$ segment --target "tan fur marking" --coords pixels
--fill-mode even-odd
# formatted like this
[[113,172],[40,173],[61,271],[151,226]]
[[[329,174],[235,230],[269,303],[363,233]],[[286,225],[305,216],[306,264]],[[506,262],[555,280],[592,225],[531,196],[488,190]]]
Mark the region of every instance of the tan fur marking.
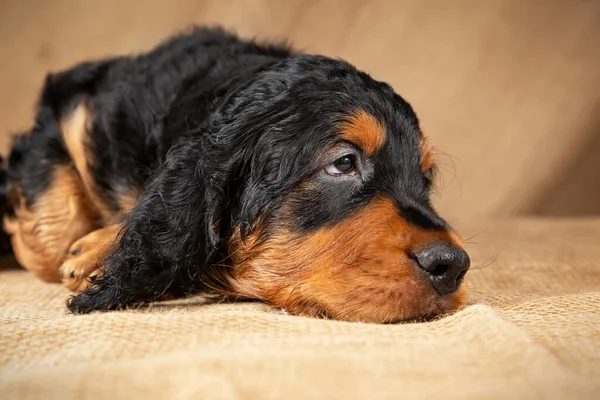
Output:
[[61,128],[65,144],[75,167],[84,185],[86,195],[99,212],[105,222],[112,221],[115,213],[107,206],[99,194],[100,190],[97,186],[96,182],[90,170],[88,162],[89,158],[89,153],[86,148],[87,139],[92,119],[89,111],[85,104],[81,103],[76,108],[67,118],[61,121]]
[[463,284],[457,292],[443,298],[439,297],[431,287],[428,281],[409,258],[408,253],[425,247],[434,242],[446,241],[462,248],[453,235],[446,231],[427,231],[411,225],[401,218],[391,200],[379,198],[336,225],[302,237],[296,237],[284,228],[263,243],[258,241],[258,235],[252,235],[244,243],[235,235],[230,247],[234,265],[230,283],[236,294],[260,299],[295,314],[314,316],[322,315],[344,320],[370,322],[387,322],[449,312],[455,310],[464,304],[466,290]]
[[357,146],[368,155],[372,155],[381,149],[386,139],[385,127],[375,117],[363,110],[358,110],[344,122],[339,127],[341,137],[349,141]]
[[61,128],[66,147],[84,185],[85,192],[89,199],[97,209],[102,217],[105,224],[113,224],[119,221],[132,210],[136,203],[139,191],[133,188],[130,192],[117,195],[117,201],[121,210],[117,213],[108,206],[100,195],[102,189],[98,187],[89,166],[90,154],[86,148],[87,138],[90,132],[92,119],[91,113],[84,103],[80,103],[69,117],[61,121]]
[[118,203],[122,214],[128,215],[132,211],[136,204],[139,196],[139,189],[135,188],[130,191],[130,192],[126,194],[122,194],[118,195]]
[[421,133],[420,141],[421,163],[421,171],[424,172],[428,170],[435,164],[435,160],[433,155],[433,151],[431,143],[428,137]]
[[70,166],[57,166],[54,172],[51,185],[36,201],[29,210],[23,198],[19,193],[20,205],[15,209],[16,218],[5,218],[4,225],[6,232],[11,235],[11,241],[16,258],[19,263],[44,281],[55,282],[61,281],[58,270],[70,246],[79,238],[98,227],[97,218],[84,195],[75,171]]
[[115,224],[93,231],[75,242],[70,248],[65,260],[60,269],[63,282],[66,288],[74,292],[82,292],[87,288],[92,279],[102,272],[100,268],[102,260],[111,250],[115,244],[119,233],[122,228],[122,224]]

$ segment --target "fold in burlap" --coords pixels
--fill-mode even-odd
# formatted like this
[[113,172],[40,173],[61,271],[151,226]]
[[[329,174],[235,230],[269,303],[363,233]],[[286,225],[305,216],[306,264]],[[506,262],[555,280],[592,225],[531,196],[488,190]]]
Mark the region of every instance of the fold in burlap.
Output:
[[[522,220],[487,225],[470,248],[474,269],[470,272],[471,304],[453,316],[427,323],[388,325],[357,324],[289,316],[260,304],[205,304],[198,298],[158,304],[146,309],[81,316],[67,315],[64,306],[66,291],[58,285],[43,284],[24,271],[9,268],[0,272],[0,392],[3,398],[62,399],[100,396],[134,398],[204,398],[227,399],[359,398],[365,399],[426,397],[462,398],[598,398],[600,384],[600,220],[579,220],[566,221]],[[477,233],[480,227],[466,228],[462,231]]]

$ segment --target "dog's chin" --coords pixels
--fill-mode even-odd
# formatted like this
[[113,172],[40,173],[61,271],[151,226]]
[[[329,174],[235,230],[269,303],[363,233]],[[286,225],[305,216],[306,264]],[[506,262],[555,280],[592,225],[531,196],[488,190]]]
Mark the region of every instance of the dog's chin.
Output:
[[383,289],[380,295],[356,300],[349,298],[343,303],[328,303],[321,298],[320,302],[310,299],[300,299],[292,304],[281,305],[267,300],[272,305],[282,309],[289,314],[294,315],[337,320],[351,322],[356,322],[386,324],[408,322],[422,322],[434,320],[453,313],[463,307],[466,303],[467,291],[464,284],[457,291],[449,295],[439,296],[432,288],[417,290],[418,294],[414,296],[392,293],[395,288]]
[[354,274],[354,270],[346,268],[335,272],[334,278],[324,277],[318,274],[290,277],[272,274],[267,275],[264,271],[236,278],[232,276],[229,281],[233,294],[245,298],[259,300],[293,315],[331,319],[352,322],[379,323],[391,323],[429,320],[453,313],[465,305],[468,292],[464,281],[455,292],[442,296],[435,291],[427,277],[413,269],[406,269],[406,274],[383,275],[379,274]]

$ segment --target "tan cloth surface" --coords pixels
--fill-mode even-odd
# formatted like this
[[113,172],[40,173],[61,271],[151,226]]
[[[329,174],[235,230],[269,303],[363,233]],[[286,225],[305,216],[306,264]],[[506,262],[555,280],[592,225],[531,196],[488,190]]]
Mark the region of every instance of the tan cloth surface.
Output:
[[292,399],[299,398],[379,399],[388,398],[433,398],[464,399],[507,398],[596,399],[600,388],[600,219],[553,220],[525,219],[463,228],[480,234],[469,241],[474,267],[470,274],[471,304],[453,316],[427,323],[388,325],[370,325],[293,317],[259,304],[204,304],[198,298],[159,304],[146,309],[82,316],[67,315],[63,304],[67,293],[60,286],[41,283],[25,272],[14,268],[0,271],[0,389],[2,399],[31,399],[115,397],[128,398]]

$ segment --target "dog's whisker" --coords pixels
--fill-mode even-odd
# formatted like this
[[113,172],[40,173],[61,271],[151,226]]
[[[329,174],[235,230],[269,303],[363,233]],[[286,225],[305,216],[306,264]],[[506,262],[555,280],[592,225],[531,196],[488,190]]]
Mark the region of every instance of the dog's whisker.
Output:
[[466,242],[477,237],[483,233],[484,233],[487,228],[488,227],[482,229],[482,230],[475,234],[463,240]]
[[470,271],[478,271],[488,267],[492,265],[497,261],[498,255],[497,253],[491,260],[485,261],[485,262],[481,264],[470,268]]

